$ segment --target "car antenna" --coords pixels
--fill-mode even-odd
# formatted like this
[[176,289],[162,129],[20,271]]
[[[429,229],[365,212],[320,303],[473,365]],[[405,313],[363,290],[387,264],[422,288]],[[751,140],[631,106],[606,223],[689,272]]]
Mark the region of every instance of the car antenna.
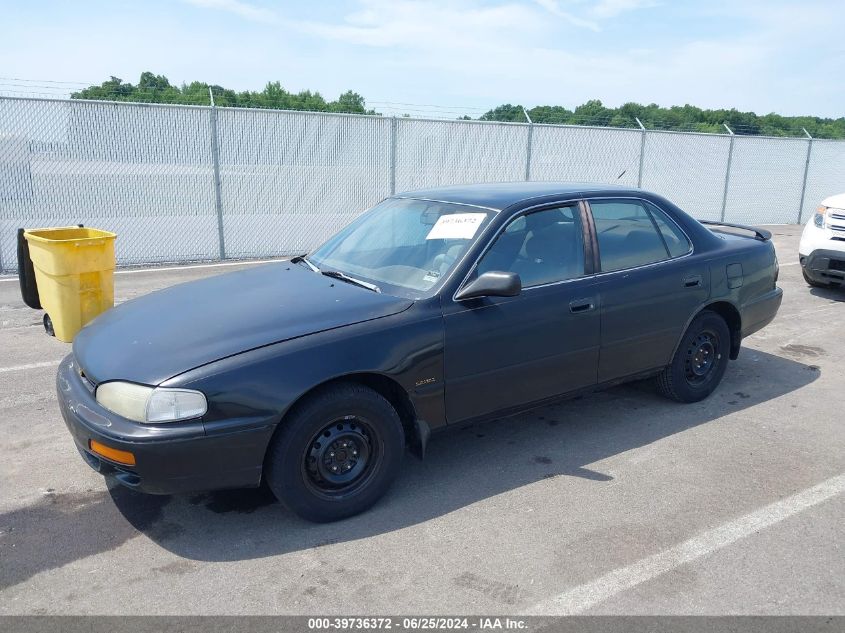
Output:
[[624,171],[618,175],[616,179],[617,181],[623,177],[627,172],[627,168],[626,170],[622,170]]

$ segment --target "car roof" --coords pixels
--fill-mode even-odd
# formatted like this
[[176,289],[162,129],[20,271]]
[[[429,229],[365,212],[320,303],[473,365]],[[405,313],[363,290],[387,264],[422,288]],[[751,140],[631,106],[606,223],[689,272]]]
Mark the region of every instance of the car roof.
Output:
[[594,195],[604,193],[615,195],[626,193],[641,195],[641,190],[603,183],[553,182],[546,181],[536,182],[517,181],[519,182],[503,182],[455,185],[409,191],[396,194],[395,198],[413,198],[474,205],[497,210],[501,210],[532,199],[558,195],[569,196],[584,194]]

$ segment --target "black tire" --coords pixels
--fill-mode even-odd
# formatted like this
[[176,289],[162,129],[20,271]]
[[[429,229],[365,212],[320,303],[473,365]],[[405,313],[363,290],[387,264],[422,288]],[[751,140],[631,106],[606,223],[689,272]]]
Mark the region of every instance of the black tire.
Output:
[[266,481],[275,496],[289,509],[303,518],[317,522],[329,522],[356,515],[370,508],[387,490],[396,477],[404,454],[405,442],[402,424],[396,411],[384,397],[365,386],[350,383],[333,386],[315,393],[297,406],[282,422],[270,445],[264,471]]
[[17,254],[19,282],[22,298],[25,304],[31,308],[36,309],[42,309],[34,271],[34,266],[30,256],[28,244],[24,236],[24,229],[18,229],[17,238]]
[[55,332],[53,323],[49,314],[45,313],[43,316],[43,325],[46,333],[50,336],[55,337]]
[[714,312],[705,309],[694,319],[688,328],[670,364],[658,375],[657,382],[659,390],[666,397],[679,402],[690,403],[699,401],[710,395],[722,380],[728,364],[731,342],[729,329],[723,318]]
[[832,284],[821,282],[815,281],[808,276],[806,272],[802,268],[802,275],[804,279],[807,284],[813,287],[820,288],[830,288]]

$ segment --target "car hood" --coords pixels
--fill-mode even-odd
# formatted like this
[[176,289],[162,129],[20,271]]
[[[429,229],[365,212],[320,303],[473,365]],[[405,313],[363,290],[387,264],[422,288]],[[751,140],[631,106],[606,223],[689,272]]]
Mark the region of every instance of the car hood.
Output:
[[74,341],[74,355],[87,377],[95,383],[107,380],[125,380],[145,384],[156,385],[174,376],[207,363],[258,347],[401,312],[413,304],[411,300],[378,293],[315,273],[299,265],[279,262],[177,285],[129,301],[106,312],[80,331]]
[[841,209],[845,209],[845,193],[834,195],[824,199],[821,203],[823,206]]

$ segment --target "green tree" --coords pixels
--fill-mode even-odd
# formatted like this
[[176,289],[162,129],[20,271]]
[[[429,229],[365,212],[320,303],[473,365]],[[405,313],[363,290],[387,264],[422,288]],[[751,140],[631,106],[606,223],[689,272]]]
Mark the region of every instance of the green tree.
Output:
[[[608,108],[599,100],[590,100],[571,111],[561,106],[544,105],[532,107],[528,112],[533,123],[546,123],[637,128],[636,119],[640,120],[647,129],[691,131],[727,134],[726,125],[738,135],[803,136],[805,128],[815,138],[845,138],[845,116],[836,119],[807,116],[786,117],[776,114],[758,115],[752,112],[742,112],[735,109],[721,109],[705,110],[689,104],[681,106],[661,107],[654,103],[646,105],[629,102],[617,108]],[[486,112],[478,119],[490,121],[525,121],[521,106],[503,104]]]
[[262,91],[245,91],[239,92],[220,86],[196,81],[178,86],[172,85],[166,76],[146,71],[141,74],[137,85],[126,82],[119,78],[113,77],[99,85],[86,88],[71,95],[72,99],[84,99],[208,105],[210,101],[209,90],[213,94],[215,105],[235,107],[252,107],[278,109],[375,114],[374,110],[368,110],[363,96],[351,90],[342,93],[336,101],[327,101],[320,93],[308,90],[292,93],[283,88],[279,81],[268,82]]
[[[590,100],[570,110],[560,105],[542,105],[533,107],[527,112],[534,123],[604,126],[636,128],[638,118],[647,129],[692,131],[727,134],[724,125],[728,125],[737,135],[803,136],[805,128],[815,138],[845,138],[845,116],[834,119],[809,116],[788,117],[773,113],[763,115],[731,109],[703,109],[690,105],[663,107],[653,103],[646,105],[630,102],[615,108],[606,107],[600,100]],[[287,91],[279,81],[269,81],[261,91],[238,91],[221,86],[195,81],[175,87],[165,76],[146,71],[141,74],[136,85],[113,76],[104,82],[73,93],[70,98],[85,99],[209,105],[209,89],[217,106],[264,108],[364,114],[378,114],[367,108],[364,96],[351,90],[345,91],[334,101],[328,101],[318,92],[306,90],[295,93]],[[507,103],[493,108],[478,118],[484,121],[526,122],[524,106]],[[471,119],[465,115],[462,120]]]
[[504,104],[486,113],[480,117],[480,120],[495,121],[522,122],[526,122],[524,111],[521,105]]

